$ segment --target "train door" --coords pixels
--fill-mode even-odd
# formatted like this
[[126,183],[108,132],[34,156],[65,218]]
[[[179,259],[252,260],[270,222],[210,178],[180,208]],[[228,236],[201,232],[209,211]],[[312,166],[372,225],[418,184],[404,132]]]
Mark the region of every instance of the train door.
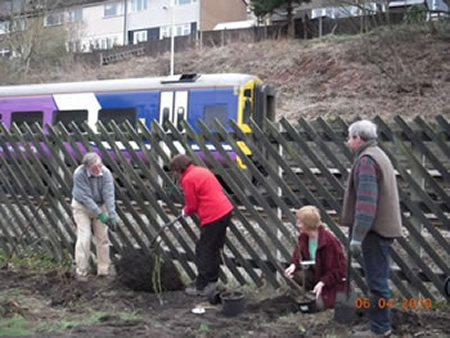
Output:
[[275,116],[275,92],[273,88],[265,84],[255,84],[254,114],[253,117],[255,121],[259,126],[263,126],[264,120],[266,117],[270,120],[274,120]]
[[159,121],[165,131],[170,130],[165,124],[167,120],[174,124],[179,131],[182,131],[181,121],[188,119],[188,91],[163,91],[160,95],[160,108]]

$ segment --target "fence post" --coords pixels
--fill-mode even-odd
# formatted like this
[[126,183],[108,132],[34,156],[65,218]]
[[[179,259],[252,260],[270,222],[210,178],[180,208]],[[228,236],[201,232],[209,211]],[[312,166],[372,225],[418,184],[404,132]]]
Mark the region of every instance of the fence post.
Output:
[[[415,181],[416,181],[423,191],[425,191],[425,179],[422,175],[418,163],[417,165],[410,161],[411,171],[411,175]],[[422,155],[418,147],[414,145],[414,141],[411,144],[411,151],[413,156],[419,159],[421,158],[422,165],[425,169],[426,159],[424,155]],[[423,229],[423,225],[420,220],[417,216],[411,215],[411,222],[412,226],[416,229],[418,233],[422,234]],[[422,249],[420,244],[412,235],[409,239],[411,246],[418,255],[422,258]],[[421,201],[420,194],[416,190],[412,189],[411,192],[411,199],[414,204],[418,206]],[[409,256],[409,263],[414,272],[419,270],[417,263]],[[413,292],[414,296],[419,297],[419,291],[414,288]]]
[[[277,168],[277,172],[279,176],[282,176],[283,172],[282,168],[276,160],[271,156],[269,156],[269,152],[263,145],[263,153],[267,159],[268,165],[274,168]],[[281,252],[277,246],[273,244],[271,238],[267,238],[268,244],[269,242],[269,247],[275,251],[275,257],[277,262],[281,262],[282,258]],[[271,184],[273,185],[273,189],[276,193],[278,197],[282,198],[282,192],[281,187],[277,186],[275,182],[271,178]],[[278,219],[282,220],[282,212],[281,208],[277,205],[273,206],[273,207]],[[283,157],[283,149],[282,144],[276,142],[275,146],[280,156]],[[278,240],[281,240],[282,236],[281,230],[277,226],[275,233]],[[276,280],[280,281],[283,278],[274,270]],[[281,124],[277,124],[279,132],[281,132],[282,128]],[[266,197],[270,199],[270,195]]]
[[319,38],[321,38],[323,33],[323,18],[321,15],[319,18]]

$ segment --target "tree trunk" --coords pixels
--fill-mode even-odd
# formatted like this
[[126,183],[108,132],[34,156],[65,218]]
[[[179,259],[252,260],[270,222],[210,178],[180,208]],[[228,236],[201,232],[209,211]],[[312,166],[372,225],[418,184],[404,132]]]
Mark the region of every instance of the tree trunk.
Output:
[[287,9],[287,34],[288,38],[294,39],[295,37],[295,28],[293,15],[293,11],[292,2],[289,2],[288,1],[286,11]]

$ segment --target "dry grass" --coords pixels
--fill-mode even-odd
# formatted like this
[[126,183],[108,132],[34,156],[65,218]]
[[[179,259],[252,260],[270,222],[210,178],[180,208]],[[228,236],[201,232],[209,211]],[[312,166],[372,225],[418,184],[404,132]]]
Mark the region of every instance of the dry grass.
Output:
[[[300,40],[282,40],[247,43],[240,42],[220,47],[189,50],[175,55],[175,73],[190,72],[239,72],[256,74],[277,89],[277,116],[295,120],[300,116],[307,118],[340,116],[352,119],[357,116],[366,117],[381,115],[386,118],[394,115],[432,117],[440,114],[450,116],[450,42],[449,24],[437,26],[404,26],[393,29],[383,29],[361,36],[337,37],[329,36],[321,40],[304,41]],[[169,52],[157,58],[142,57],[102,67],[70,63],[65,63],[57,69],[39,73],[31,73],[25,82],[86,81],[96,79],[104,79],[160,76],[168,73]],[[22,82],[0,67],[3,82]]]

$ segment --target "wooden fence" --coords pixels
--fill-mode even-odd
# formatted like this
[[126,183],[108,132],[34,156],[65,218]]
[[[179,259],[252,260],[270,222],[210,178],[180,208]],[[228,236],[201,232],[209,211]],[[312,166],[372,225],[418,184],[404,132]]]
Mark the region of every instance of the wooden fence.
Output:
[[[2,126],[0,137],[0,249],[23,256],[39,250],[58,260],[72,256],[76,237],[70,206],[72,174],[86,150],[97,150],[114,174],[120,227],[111,237],[113,252],[120,253],[128,247],[139,247],[146,251],[162,226],[178,215],[183,204],[183,195],[173,176],[166,170],[170,156],[181,151],[193,157],[196,163],[208,165],[219,177],[235,206],[234,216],[227,236],[221,280],[226,283],[230,278],[241,284],[252,283],[258,286],[268,284],[276,288],[283,282],[282,274],[296,243],[295,209],[307,204],[313,204],[321,210],[323,220],[346,247],[347,229],[340,227],[338,222],[346,180],[352,161],[352,155],[346,143],[348,122],[340,119],[330,122],[320,118],[314,121],[300,120],[294,125],[283,119],[276,123],[266,120],[263,129],[252,123],[253,134],[244,134],[234,122],[229,122],[233,132],[226,131],[224,126],[216,123],[213,131],[199,121],[200,132],[194,132],[191,126],[185,123],[183,133],[169,123],[169,132],[164,132],[160,125],[153,123],[151,131],[141,124],[136,129],[128,123],[104,126],[99,122],[96,133],[86,125],[47,126],[44,132],[39,125],[15,125],[9,130]],[[443,279],[450,274],[450,196],[450,141],[450,123],[444,116],[428,121],[418,117],[411,121],[398,117],[388,123],[379,117],[374,120],[379,127],[381,145],[393,162],[398,174],[404,236],[393,246],[392,286],[398,296],[412,298],[420,295],[434,300],[443,296]],[[198,220],[194,217],[181,219],[161,233],[161,249],[164,254],[177,262],[177,266],[190,278],[194,278],[194,244],[198,237]],[[366,293],[361,267],[362,261],[358,259],[352,266],[355,283]],[[238,155],[246,169],[239,168],[230,153],[230,149]],[[243,142],[251,151],[251,157],[243,153]]]

